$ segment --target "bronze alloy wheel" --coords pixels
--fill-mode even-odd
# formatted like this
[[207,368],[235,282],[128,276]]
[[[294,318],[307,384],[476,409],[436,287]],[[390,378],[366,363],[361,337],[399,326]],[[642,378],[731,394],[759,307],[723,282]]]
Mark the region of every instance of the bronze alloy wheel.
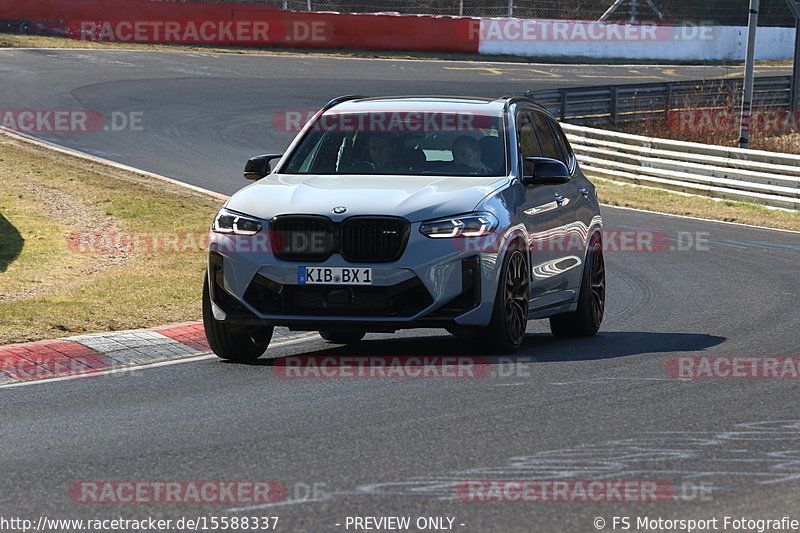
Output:
[[604,313],[605,297],[605,269],[604,260],[602,252],[602,246],[600,242],[595,242],[592,247],[590,276],[591,284],[591,305],[594,324],[599,327],[602,321]]
[[529,292],[529,279],[525,259],[521,251],[514,251],[510,259],[505,279],[504,302],[508,333],[512,344],[517,345],[521,343],[525,335],[527,323]]

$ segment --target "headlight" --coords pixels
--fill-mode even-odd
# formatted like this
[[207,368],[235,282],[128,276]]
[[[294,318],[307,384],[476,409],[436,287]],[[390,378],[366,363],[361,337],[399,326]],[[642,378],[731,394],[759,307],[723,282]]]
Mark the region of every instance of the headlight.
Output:
[[211,230],[217,233],[243,235],[254,235],[262,230],[262,224],[256,219],[225,209],[221,209],[215,218]]
[[496,217],[490,213],[481,212],[441,219],[423,222],[420,227],[420,232],[424,235],[430,238],[441,238],[480,237],[488,235],[497,227],[498,221]]

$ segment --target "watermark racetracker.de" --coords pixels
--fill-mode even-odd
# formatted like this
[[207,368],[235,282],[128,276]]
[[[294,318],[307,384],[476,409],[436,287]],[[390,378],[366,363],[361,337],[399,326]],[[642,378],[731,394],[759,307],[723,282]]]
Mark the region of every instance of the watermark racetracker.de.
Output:
[[534,20],[530,19],[498,18],[471,21],[462,37],[468,40],[478,39],[482,42],[517,42],[521,41],[538,42],[626,42],[639,43],[643,42],[710,41],[717,38],[717,31],[712,23],[701,23],[689,21],[672,23],[664,20],[645,20],[634,23],[627,21]]
[[81,481],[73,483],[69,488],[69,495],[73,502],[84,504],[188,504],[192,503],[259,504],[274,503],[282,501],[286,498],[287,490],[283,483],[275,481],[204,481]]
[[[698,110],[677,110],[669,112],[667,118],[667,127],[672,131],[683,133],[740,133],[743,118],[740,110],[730,109],[700,109]],[[786,135],[800,133],[800,111],[778,110],[755,110],[749,114],[750,127],[751,131],[755,132]]]
[[800,357],[795,356],[676,356],[668,360],[665,368],[667,375],[673,378],[688,379],[800,379]]
[[14,110],[0,109],[0,127],[22,133],[90,133],[102,131],[112,132],[127,131],[144,131],[144,111],[112,111],[106,114],[96,110],[69,110],[35,109]]
[[128,20],[122,19],[91,21],[82,21],[68,25],[67,32],[71,37],[84,41],[101,42],[170,43],[179,44],[235,44],[306,43],[323,44],[331,39],[333,34],[332,24],[324,19],[311,19],[271,18],[267,20],[181,20]]
[[[294,233],[289,235],[269,230],[260,231],[253,235],[220,234],[205,232],[183,231],[169,231],[147,232],[125,231],[83,230],[70,233],[66,238],[68,248],[72,253],[107,254],[206,253],[210,250],[234,253],[271,254],[288,247],[294,251],[317,252],[324,250],[328,242],[324,234],[308,234]],[[602,232],[604,253],[654,253],[700,251],[709,251],[709,232],[671,232],[647,229],[607,229]],[[585,250],[585,231],[573,231],[556,230],[529,234],[527,245],[531,252],[569,252],[580,253]],[[494,233],[483,237],[450,238],[450,246],[457,251],[467,253],[496,253],[504,249],[505,238],[501,235]]]

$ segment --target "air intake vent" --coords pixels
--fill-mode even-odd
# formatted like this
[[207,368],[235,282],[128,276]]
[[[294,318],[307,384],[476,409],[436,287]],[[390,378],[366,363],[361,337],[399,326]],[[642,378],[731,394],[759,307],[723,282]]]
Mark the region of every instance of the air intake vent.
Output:
[[406,220],[397,217],[363,216],[351,217],[340,223],[335,223],[323,216],[305,215],[282,215],[273,219],[270,223],[271,236],[276,256],[282,260],[293,261],[322,262],[329,258],[332,253],[340,253],[347,260],[354,263],[390,262],[399,259],[404,251],[410,234],[410,225]]
[[335,228],[333,224],[326,216],[296,216],[292,215],[275,217],[270,223],[271,238],[276,256],[281,259],[292,261],[324,261],[335,251]]
[[398,260],[405,248],[409,233],[409,225],[405,220],[392,217],[352,217],[341,223],[341,253],[348,261],[357,263],[368,262],[388,262]]

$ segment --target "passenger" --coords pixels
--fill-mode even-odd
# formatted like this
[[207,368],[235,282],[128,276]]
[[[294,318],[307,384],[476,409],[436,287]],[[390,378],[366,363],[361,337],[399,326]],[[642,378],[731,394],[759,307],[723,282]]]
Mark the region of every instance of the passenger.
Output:
[[464,135],[457,138],[452,145],[453,163],[456,165],[461,165],[469,167],[473,173],[482,174],[488,173],[488,169],[481,160],[481,149],[477,140],[470,136]]

